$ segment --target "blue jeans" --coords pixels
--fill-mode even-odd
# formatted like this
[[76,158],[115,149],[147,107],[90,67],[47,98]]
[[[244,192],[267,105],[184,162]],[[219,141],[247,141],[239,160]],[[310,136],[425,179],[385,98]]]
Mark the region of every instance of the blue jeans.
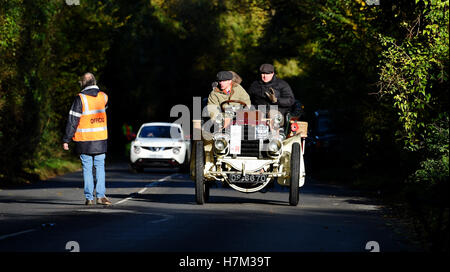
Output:
[[96,170],[96,179],[97,183],[95,188],[96,190],[96,197],[99,198],[105,197],[105,190],[106,192],[105,183],[105,167],[104,169],[105,154],[93,155],[81,154],[80,157],[82,164],[84,183],[84,192],[86,199],[90,200],[94,200],[94,186],[93,165]]

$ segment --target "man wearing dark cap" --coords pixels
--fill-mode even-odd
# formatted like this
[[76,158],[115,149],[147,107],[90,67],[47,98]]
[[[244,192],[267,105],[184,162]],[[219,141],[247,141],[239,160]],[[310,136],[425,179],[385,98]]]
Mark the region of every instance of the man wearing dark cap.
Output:
[[[251,105],[250,97],[242,86],[233,80],[233,73],[230,71],[220,71],[216,77],[217,82],[217,86],[213,88],[208,98],[208,109],[211,118],[214,118],[217,113],[221,111],[219,108],[221,103],[228,100],[238,100],[244,102],[249,108]],[[229,103],[232,105],[237,103]]]
[[268,106],[275,105],[277,106],[279,111],[285,116],[295,102],[295,99],[291,88],[287,82],[281,79],[277,78],[274,72],[274,66],[270,64],[262,64],[259,69],[260,73],[260,78],[252,83],[250,87],[248,92],[255,107],[258,108],[258,105],[264,105]]

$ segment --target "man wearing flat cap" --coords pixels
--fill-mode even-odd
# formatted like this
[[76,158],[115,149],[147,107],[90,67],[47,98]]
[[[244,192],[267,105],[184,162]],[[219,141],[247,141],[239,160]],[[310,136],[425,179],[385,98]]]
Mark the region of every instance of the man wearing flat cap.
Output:
[[[221,71],[217,73],[216,80],[218,84],[213,89],[210,94],[208,98],[208,109],[211,118],[214,118],[217,113],[220,112],[220,104],[225,101],[230,100],[236,100],[241,101],[245,103],[247,107],[250,107],[251,105],[250,97],[243,87],[235,81],[233,81],[233,73],[230,71]],[[230,105],[240,105],[237,103],[230,103]]]
[[255,107],[258,108],[258,105],[264,105],[268,106],[275,105],[277,106],[279,111],[285,116],[295,102],[295,99],[291,88],[287,82],[281,79],[277,78],[274,72],[274,66],[270,64],[262,64],[259,69],[260,73],[260,78],[252,83],[250,87],[248,92]]

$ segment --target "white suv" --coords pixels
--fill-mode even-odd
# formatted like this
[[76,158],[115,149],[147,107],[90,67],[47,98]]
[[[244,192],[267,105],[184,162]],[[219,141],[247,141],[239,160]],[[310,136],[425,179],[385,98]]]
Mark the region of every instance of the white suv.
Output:
[[158,166],[184,167],[188,165],[190,154],[190,144],[189,140],[186,140],[182,129],[179,124],[157,122],[159,123],[146,123],[141,126],[138,132],[136,139],[131,143],[130,156],[131,165],[134,170],[141,172],[145,167]]

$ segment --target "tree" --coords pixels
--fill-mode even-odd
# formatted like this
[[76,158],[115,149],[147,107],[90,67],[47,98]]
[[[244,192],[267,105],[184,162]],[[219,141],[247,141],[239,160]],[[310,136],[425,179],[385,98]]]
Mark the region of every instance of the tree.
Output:
[[407,33],[405,37],[397,38],[380,34],[380,39],[385,49],[382,54],[383,58],[380,64],[380,95],[392,99],[393,105],[397,110],[403,129],[398,135],[403,139],[404,146],[413,151],[423,148],[424,139],[434,121],[443,118],[442,114],[448,106],[448,65],[449,53],[448,49],[449,33],[449,1],[421,1],[417,0],[416,17],[413,21],[405,20],[400,23]]
[[449,231],[449,220],[450,216],[448,195],[449,187],[449,135],[448,94],[449,30],[449,1],[425,1],[416,0],[412,18],[404,17],[399,21],[405,35],[397,37],[379,34],[384,47],[380,64],[380,96],[391,102],[397,113],[402,127],[397,133],[403,147],[419,155],[419,161],[416,169],[408,178],[404,191],[417,223],[416,226],[423,238],[430,242],[431,251],[448,251],[450,242]]
[[32,179],[37,169],[48,161],[62,157],[60,145],[61,135],[70,104],[78,91],[76,79],[85,71],[100,72],[106,64],[104,53],[109,49],[109,35],[122,24],[114,15],[115,6],[107,3],[82,1],[81,6],[68,6],[62,1],[18,1],[2,1],[0,9],[0,148],[2,153],[0,157],[0,180],[14,181]]

